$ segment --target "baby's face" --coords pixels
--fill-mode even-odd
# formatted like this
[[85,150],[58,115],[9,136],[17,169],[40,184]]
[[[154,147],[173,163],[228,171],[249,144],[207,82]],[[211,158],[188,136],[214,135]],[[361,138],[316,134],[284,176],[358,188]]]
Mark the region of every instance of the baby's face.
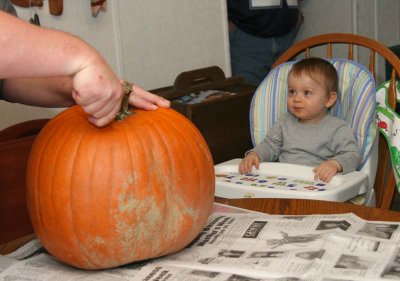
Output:
[[[298,118],[300,123],[314,124],[319,122],[326,115],[328,108],[332,105],[329,94],[326,87],[323,82],[323,78],[318,81],[314,80],[305,73],[301,73],[300,75],[289,74],[288,79],[288,89],[287,106],[289,111]],[[316,74],[314,78],[320,78]]]

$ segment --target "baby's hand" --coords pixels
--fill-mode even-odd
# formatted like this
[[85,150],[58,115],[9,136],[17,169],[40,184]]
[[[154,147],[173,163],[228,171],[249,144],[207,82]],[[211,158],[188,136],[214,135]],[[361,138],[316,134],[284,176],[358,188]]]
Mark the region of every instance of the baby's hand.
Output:
[[314,179],[317,180],[321,180],[327,182],[331,180],[333,176],[342,171],[342,167],[340,163],[335,160],[327,160],[319,165],[319,166],[313,169],[313,171],[315,174]]
[[255,152],[251,152],[246,155],[246,156],[241,162],[239,165],[239,173],[244,174],[242,173],[247,173],[251,172],[252,168],[252,166],[255,166],[258,170],[259,166],[260,160],[258,156]]

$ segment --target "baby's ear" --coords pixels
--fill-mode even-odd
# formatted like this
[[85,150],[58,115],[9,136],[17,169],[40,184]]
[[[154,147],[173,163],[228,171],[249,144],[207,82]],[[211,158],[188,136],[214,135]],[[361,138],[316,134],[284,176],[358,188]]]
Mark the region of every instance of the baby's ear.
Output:
[[325,105],[327,107],[325,108],[329,108],[332,107],[335,103],[337,99],[337,93],[335,92],[331,92],[328,94],[328,98]]

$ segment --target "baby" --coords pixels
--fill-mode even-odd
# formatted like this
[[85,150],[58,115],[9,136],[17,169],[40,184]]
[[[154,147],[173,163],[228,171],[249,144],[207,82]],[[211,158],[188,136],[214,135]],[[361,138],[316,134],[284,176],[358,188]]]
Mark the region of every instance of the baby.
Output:
[[344,120],[331,116],[328,111],[335,103],[337,99],[338,77],[336,70],[333,65],[324,59],[316,58],[307,58],[299,61],[293,65],[288,75],[288,91],[287,104],[288,112],[275,123],[263,141],[253,149],[247,152],[244,158],[239,165],[239,173],[249,173],[254,165],[258,169],[260,161],[277,161],[287,163],[314,166],[315,180],[330,181],[334,175],[340,172],[347,173],[357,170],[360,163],[360,152],[353,132]]

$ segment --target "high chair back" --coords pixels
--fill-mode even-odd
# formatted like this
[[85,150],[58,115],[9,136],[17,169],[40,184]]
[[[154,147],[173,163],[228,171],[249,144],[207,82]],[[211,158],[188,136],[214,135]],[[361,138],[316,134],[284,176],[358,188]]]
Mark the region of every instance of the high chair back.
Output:
[[[317,56],[327,59],[334,65],[338,72],[339,78],[339,100],[331,111],[333,115],[346,120],[355,133],[362,155],[362,162],[360,169],[368,173],[371,188],[375,193],[374,204],[378,207],[388,209],[391,204],[395,189],[395,181],[391,167],[390,156],[386,141],[380,134],[378,141],[375,120],[375,90],[377,86],[375,81],[376,61],[378,57],[385,59],[392,67],[391,79],[388,94],[388,105],[394,109],[396,104],[395,81],[400,72],[400,60],[392,51],[382,44],[366,37],[352,34],[336,34],[319,35],[297,43],[284,53],[274,64],[271,72],[260,85],[253,97],[250,116],[251,135],[254,145],[258,144],[265,136],[268,130],[276,120],[280,116],[286,112],[286,78],[292,64],[299,58]],[[369,53],[369,60],[365,66],[357,59],[356,52],[360,53],[362,49],[367,49]],[[347,49],[347,56],[343,58],[337,57],[336,48],[343,48],[344,45]],[[325,56],[313,54],[315,50],[321,51],[321,46],[327,50]],[[372,155],[371,151],[375,151],[376,155]]]

